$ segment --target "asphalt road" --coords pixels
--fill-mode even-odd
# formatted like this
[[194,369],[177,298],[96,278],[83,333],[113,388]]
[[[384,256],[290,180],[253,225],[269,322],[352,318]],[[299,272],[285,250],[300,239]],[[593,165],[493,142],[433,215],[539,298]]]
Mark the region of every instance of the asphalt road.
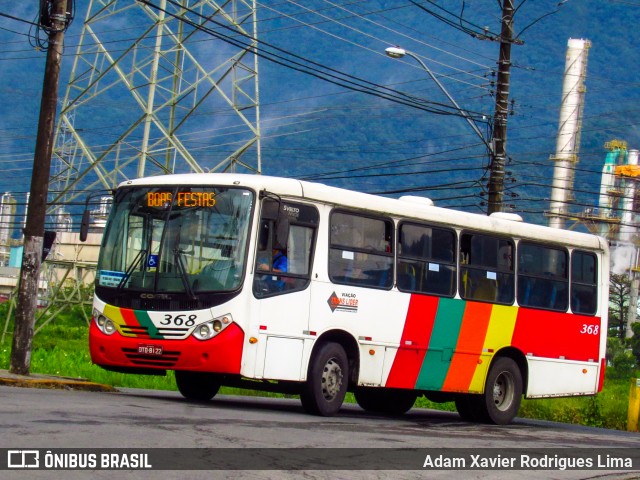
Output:
[[[640,478],[640,470],[607,468],[580,470],[540,470],[476,469],[468,471],[422,469],[426,456],[440,448],[467,449],[472,452],[490,453],[507,459],[515,448],[520,453],[543,448],[552,453],[562,448],[588,448],[603,453],[612,448],[640,449],[640,434],[521,419],[508,426],[479,425],[463,422],[456,413],[417,409],[400,418],[388,418],[370,415],[354,405],[346,405],[337,417],[327,418],[310,416],[304,413],[297,399],[219,396],[207,403],[188,403],[176,392],[124,389],[116,393],[38,389],[0,386],[0,449],[39,449],[42,460],[46,451],[66,448],[99,453],[111,448],[141,452],[148,448],[160,448],[163,463],[185,467],[194,451],[174,449],[197,449],[207,455],[224,456],[235,461],[234,470],[224,471],[215,466],[207,471],[194,459],[194,471],[119,471],[95,469],[91,471],[0,471],[0,478],[274,478],[547,478]],[[288,462],[315,452],[322,462],[322,455],[332,454],[325,448],[339,448],[338,454],[355,455],[347,470],[339,471],[318,469],[286,471]],[[393,466],[394,470],[367,470],[367,461],[384,462],[386,458],[372,458],[377,449],[416,449],[417,454],[410,452],[408,465]],[[270,459],[270,448],[285,448],[277,461]],[[266,470],[251,470],[265,462],[276,461]],[[247,469],[238,469],[238,459]],[[362,459],[355,454],[369,453]]]

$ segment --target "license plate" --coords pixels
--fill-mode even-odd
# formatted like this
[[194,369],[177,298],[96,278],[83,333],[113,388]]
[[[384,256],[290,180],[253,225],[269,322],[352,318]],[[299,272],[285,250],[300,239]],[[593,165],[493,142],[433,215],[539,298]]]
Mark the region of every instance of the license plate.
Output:
[[140,344],[142,345],[138,345],[138,354],[156,356],[161,356],[163,353],[163,347],[159,345],[144,345]]

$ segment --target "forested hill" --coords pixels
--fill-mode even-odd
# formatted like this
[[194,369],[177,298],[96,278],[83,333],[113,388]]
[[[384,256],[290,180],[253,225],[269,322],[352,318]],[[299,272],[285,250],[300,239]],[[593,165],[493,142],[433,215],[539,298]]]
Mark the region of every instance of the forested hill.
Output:
[[[460,106],[474,115],[485,137],[489,139],[493,110],[498,41],[474,39],[468,32],[486,30],[489,37],[500,30],[499,2],[448,0],[329,1],[311,0],[304,2],[267,1],[258,3],[259,38],[303,62],[311,62],[328,75],[338,71],[373,84],[368,95],[266,60],[260,60],[263,173],[311,179],[359,190],[396,196],[407,193],[429,196],[440,205],[482,212],[488,174],[486,147],[460,116],[434,113],[433,105],[451,105],[445,95],[412,58],[396,60],[384,56],[384,48],[396,44],[417,54],[429,67]],[[596,202],[606,140],[625,139],[631,148],[640,148],[640,136],[637,126],[639,32],[633,26],[640,13],[640,6],[611,0],[516,1],[515,32],[525,44],[513,45],[510,93],[513,105],[508,121],[507,148],[509,156],[505,201],[517,212],[536,222],[545,222],[542,213],[548,206],[553,165],[549,158],[554,153],[567,42],[569,38],[585,38],[591,40],[580,161],[576,169],[576,211]],[[5,174],[0,177],[0,190],[21,192],[28,190],[45,54],[33,51],[25,35],[29,27],[4,17],[0,21],[2,76],[1,100],[2,158]],[[112,98],[92,125],[75,125],[79,128],[100,130],[107,142],[110,126],[127,122],[128,109]],[[78,2],[76,19],[68,33],[60,91],[63,96],[86,9],[85,2]],[[371,94],[387,87],[425,101],[429,109],[401,105]],[[36,6],[22,3],[0,7],[0,12],[32,20]],[[120,18],[117,26],[133,38],[137,24],[127,25],[126,15]],[[204,56],[220,47],[212,38],[198,49]],[[202,117],[200,122],[221,123],[212,111],[211,117]]]

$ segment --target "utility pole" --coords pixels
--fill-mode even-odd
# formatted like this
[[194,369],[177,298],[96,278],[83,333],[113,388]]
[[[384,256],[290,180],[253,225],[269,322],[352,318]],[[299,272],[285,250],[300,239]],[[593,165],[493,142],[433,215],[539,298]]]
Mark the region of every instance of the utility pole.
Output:
[[490,165],[490,176],[488,184],[488,214],[501,211],[503,202],[504,179],[505,175],[508,105],[510,78],[511,56],[511,46],[513,42],[513,21],[514,9],[513,0],[503,0],[502,21],[499,58],[493,132],[493,153]]
[[48,34],[48,46],[32,175],[26,222],[24,230],[24,247],[19,281],[14,330],[10,363],[10,373],[28,375],[30,370],[32,344],[38,293],[38,282],[43,251],[44,230],[51,160],[54,143],[54,130],[60,67],[63,50],[64,32],[67,26],[67,0],[44,0],[40,17],[41,26]]

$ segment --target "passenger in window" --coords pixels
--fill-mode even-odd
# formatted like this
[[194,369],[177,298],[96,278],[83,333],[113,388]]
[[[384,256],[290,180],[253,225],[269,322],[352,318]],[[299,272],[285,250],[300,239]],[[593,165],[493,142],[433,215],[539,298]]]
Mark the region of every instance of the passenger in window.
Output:
[[499,248],[498,255],[498,268],[500,269],[512,271],[512,245],[504,245]]

